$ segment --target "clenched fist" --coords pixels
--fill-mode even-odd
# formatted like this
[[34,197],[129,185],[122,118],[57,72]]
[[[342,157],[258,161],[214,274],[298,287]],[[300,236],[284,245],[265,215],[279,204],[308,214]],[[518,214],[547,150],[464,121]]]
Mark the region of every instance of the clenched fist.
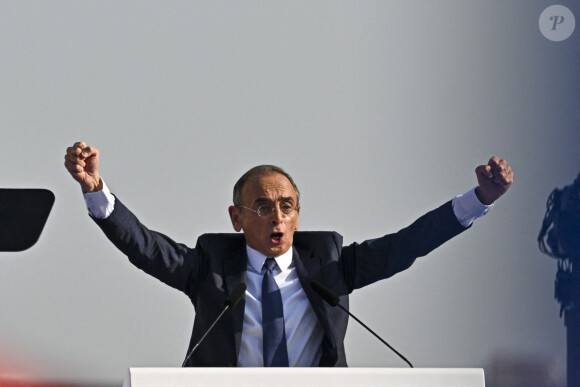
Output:
[[103,184],[98,171],[99,165],[99,151],[97,148],[88,146],[83,142],[76,142],[72,147],[68,147],[66,151],[64,164],[66,168],[71,175],[81,186],[83,193],[87,193],[96,192],[102,190]]
[[475,191],[478,198],[483,204],[490,205],[507,191],[513,183],[514,174],[511,168],[504,159],[500,159],[496,156],[494,156],[489,160],[487,165],[481,165],[477,167],[475,171],[479,185]]

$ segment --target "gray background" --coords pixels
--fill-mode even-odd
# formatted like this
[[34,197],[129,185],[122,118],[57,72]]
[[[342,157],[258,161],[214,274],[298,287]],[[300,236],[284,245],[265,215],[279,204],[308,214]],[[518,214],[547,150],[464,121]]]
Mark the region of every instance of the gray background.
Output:
[[[201,233],[233,231],[227,213],[234,181],[247,169],[262,162],[280,165],[293,175],[302,192],[301,229],[306,230],[337,230],[348,244],[398,230],[428,210],[476,185],[474,168],[496,154],[506,158],[516,172],[516,183],[488,216],[478,221],[471,230],[418,261],[410,270],[352,294],[350,309],[419,367],[489,367],[497,358],[530,359],[546,364],[558,381],[565,371],[565,330],[553,292],[556,262],[540,253],[535,242],[550,191],[573,182],[580,164],[578,32],[564,42],[550,42],[539,32],[538,17],[551,2],[526,0],[500,2],[428,1],[167,1],[0,1],[0,178],[2,187],[47,188],[56,194],[56,202],[39,243],[23,253],[0,253],[0,374],[99,383],[120,383],[128,366],[179,366],[184,358],[194,314],[187,297],[134,269],[100,232],[87,215],[80,189],[62,166],[65,148],[80,139],[101,149],[101,173],[108,185],[148,226],[192,247]],[[351,320],[346,342],[349,365],[403,367],[404,363]],[[579,8],[571,2],[561,2],[579,16]]]

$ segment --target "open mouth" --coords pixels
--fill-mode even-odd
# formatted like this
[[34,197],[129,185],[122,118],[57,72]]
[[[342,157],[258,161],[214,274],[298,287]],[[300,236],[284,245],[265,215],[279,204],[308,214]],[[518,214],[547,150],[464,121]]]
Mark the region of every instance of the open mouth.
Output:
[[283,234],[278,232],[277,232],[270,234],[270,240],[274,243],[280,243]]

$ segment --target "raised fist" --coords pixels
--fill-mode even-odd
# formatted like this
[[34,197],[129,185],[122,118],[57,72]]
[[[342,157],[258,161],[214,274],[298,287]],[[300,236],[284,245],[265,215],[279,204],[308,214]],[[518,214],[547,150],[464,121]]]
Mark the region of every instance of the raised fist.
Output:
[[98,170],[99,166],[99,151],[97,148],[88,146],[83,142],[76,142],[73,146],[67,148],[65,156],[65,167],[71,175],[81,186],[83,193],[87,193],[96,192],[102,190],[103,186]]

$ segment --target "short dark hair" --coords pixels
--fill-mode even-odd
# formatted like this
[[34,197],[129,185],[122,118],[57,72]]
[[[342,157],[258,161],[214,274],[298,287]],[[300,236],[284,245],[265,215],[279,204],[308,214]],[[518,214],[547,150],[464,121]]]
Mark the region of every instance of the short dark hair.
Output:
[[290,175],[281,168],[273,165],[261,165],[254,167],[249,170],[241,176],[234,186],[233,193],[233,200],[234,206],[238,207],[242,205],[242,191],[247,181],[251,178],[255,176],[262,176],[274,173],[280,174],[284,176],[289,180],[296,192],[297,198],[297,205],[299,204],[300,194],[297,186]]

